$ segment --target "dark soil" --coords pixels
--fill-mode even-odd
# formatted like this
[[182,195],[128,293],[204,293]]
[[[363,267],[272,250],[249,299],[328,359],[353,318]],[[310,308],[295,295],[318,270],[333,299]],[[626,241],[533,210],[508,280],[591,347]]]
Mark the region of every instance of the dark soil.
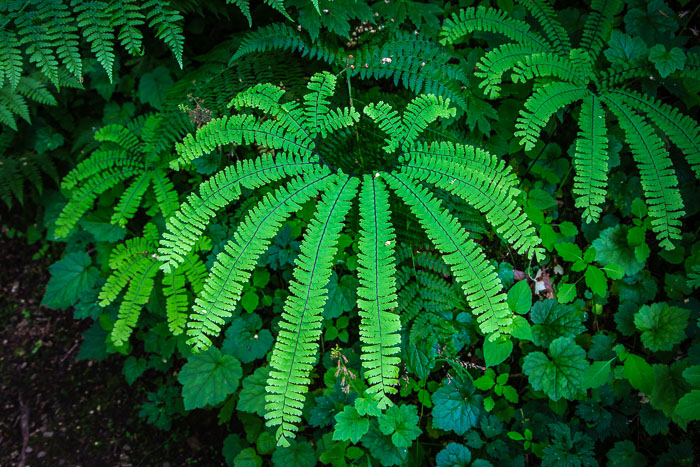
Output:
[[174,423],[171,432],[161,431],[138,418],[138,405],[145,400],[145,393],[138,380],[132,387],[126,383],[121,373],[122,363],[116,356],[101,362],[75,360],[84,332],[91,323],[72,319],[72,311],[54,311],[39,305],[49,276],[48,265],[60,255],[60,251],[50,251],[40,259],[31,260],[39,247],[27,246],[24,240],[8,239],[0,234],[0,250],[2,257],[0,272],[0,466],[57,466],[206,465],[222,465],[221,449],[224,429],[217,426],[215,413],[196,412]]

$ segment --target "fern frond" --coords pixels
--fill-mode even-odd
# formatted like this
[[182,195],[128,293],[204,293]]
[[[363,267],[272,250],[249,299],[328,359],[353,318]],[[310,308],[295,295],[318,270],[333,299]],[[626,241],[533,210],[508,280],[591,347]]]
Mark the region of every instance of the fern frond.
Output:
[[332,65],[338,60],[337,51],[326,46],[320,41],[312,41],[304,37],[300,32],[284,23],[275,23],[259,28],[246,35],[238,49],[229,61],[229,66],[237,62],[245,55],[278,50],[297,52],[310,59],[318,59]]
[[367,393],[376,394],[380,408],[384,408],[391,404],[388,394],[395,394],[397,390],[400,359],[395,356],[400,350],[400,319],[393,310],[397,307],[396,270],[393,258],[396,239],[390,220],[389,196],[381,180],[371,175],[364,175],[359,205],[360,215],[360,234],[358,260],[358,306],[361,319],[360,336],[363,343],[361,358],[366,377],[370,385]]
[[540,53],[540,50],[529,45],[507,43],[488,51],[477,64],[477,69],[474,75],[483,80],[479,84],[479,88],[485,88],[484,92],[489,98],[493,99],[498,97],[500,92],[503,74],[511,70],[526,57],[530,55]]
[[450,18],[446,19],[440,32],[441,41],[442,45],[452,44],[463,36],[477,31],[501,34],[514,41],[541,51],[552,51],[552,46],[536,32],[530,31],[530,26],[525,22],[511,18],[504,12],[498,9],[482,7],[470,7],[453,14]]
[[133,168],[125,167],[114,169],[101,172],[90,178],[79,188],[72,194],[71,198],[60,214],[55,223],[56,227],[56,237],[61,238],[65,237],[77,223],[80,219],[92,206],[98,196],[122,181],[137,173]]
[[114,27],[121,27],[117,38],[125,49],[132,55],[139,56],[143,54],[142,40],[143,36],[139,29],[144,23],[145,17],[140,10],[140,6],[133,0],[114,0],[110,2],[110,13],[112,14]]
[[[353,52],[354,59],[347,58],[351,66],[347,71],[352,76],[358,76],[363,79],[391,79],[395,86],[402,85],[414,94],[435,94],[449,99],[464,111],[468,110],[467,101],[464,97],[463,89],[470,84],[461,64],[454,64],[461,58],[434,42],[419,38],[407,32],[397,32],[395,37],[379,45],[369,44]],[[339,50],[339,58],[344,58]]]
[[150,171],[139,175],[131,185],[125,189],[119,201],[111,218],[110,223],[117,225],[124,226],[135,214],[148,187],[151,182],[152,177]]
[[591,9],[585,23],[583,34],[579,45],[588,52],[592,58],[597,58],[600,52],[607,43],[611,33],[614,15],[618,13],[622,5],[621,0],[592,0]]
[[241,187],[257,188],[285,177],[299,175],[309,170],[315,163],[281,153],[274,157],[270,155],[264,155],[254,160],[243,160],[222,170],[200,185],[198,193],[192,193],[168,221],[159,248],[160,260],[164,262],[162,269],[167,272],[181,263],[194,246],[211,219],[218,211],[227,206],[241,195]]
[[135,270],[130,278],[129,286],[121,303],[117,319],[111,332],[111,338],[113,343],[117,346],[122,346],[127,342],[137,323],[142,308],[147,303],[154,286],[154,278],[158,270],[158,260],[151,258],[145,258],[137,263],[140,266]]
[[309,93],[305,94],[304,99],[305,124],[311,138],[315,138],[319,131],[320,120],[328,113],[330,101],[328,100],[334,93],[336,82],[336,77],[332,74],[328,72],[323,72],[312,75],[307,86]]
[[170,167],[176,170],[189,163],[196,158],[209,153],[219,146],[230,144],[258,144],[271,149],[278,149],[309,158],[313,153],[310,145],[306,142],[304,137],[295,132],[286,131],[273,120],[260,121],[252,115],[235,115],[230,117],[226,116],[212,120],[197,131],[195,135],[189,134],[182,143],[177,143],[176,148],[179,157],[170,163]]
[[652,222],[652,230],[656,233],[662,247],[668,250],[674,249],[673,240],[681,239],[680,218],[684,215],[683,202],[679,192],[677,179],[672,166],[672,161],[661,140],[648,123],[642,118],[618,96],[612,95],[602,95],[603,100],[617,117],[621,128],[625,131],[626,138],[630,145],[633,156],[639,167],[642,185],[649,209],[649,216],[653,218]]
[[363,108],[363,113],[370,117],[386,135],[385,142],[387,143],[383,148],[384,151],[391,153],[398,149],[400,145],[399,139],[405,131],[401,118],[398,113],[387,103],[382,101],[368,105]]
[[519,0],[519,3],[529,10],[532,15],[540,24],[546,36],[553,45],[555,52],[565,55],[571,50],[571,42],[568,34],[558,19],[555,11],[551,5],[547,0]]
[[228,105],[229,108],[234,106],[239,111],[244,108],[256,108],[270,115],[276,119],[280,127],[288,131],[303,134],[306,138],[302,141],[309,145],[313,139],[308,133],[304,121],[305,116],[303,111],[296,102],[292,102],[281,104],[280,100],[286,92],[278,86],[267,83],[260,83],[237,94]]
[[21,45],[20,41],[14,31],[10,31],[5,28],[0,31],[0,88],[4,87],[6,79],[12,90],[16,87],[20,79],[22,70],[22,57],[20,49]]
[[[415,180],[428,182],[461,198],[486,215],[487,221],[496,228],[497,233],[517,251],[531,258],[536,254],[538,259],[543,256],[543,249],[539,246],[541,242],[532,224],[515,200],[519,190],[508,186],[507,181],[501,174],[511,172],[502,160],[482,150],[473,148],[464,152],[472,155],[476,163],[471,165],[469,160],[458,164],[448,160],[441,160],[437,158],[416,153],[407,152],[408,161],[402,164],[402,172]],[[500,183],[501,179],[507,183]]]
[[695,120],[679,112],[677,108],[668,105],[650,96],[633,91],[611,90],[607,94],[618,96],[625,102],[637,110],[646,114],[655,125],[680,149],[695,172],[696,177],[700,178],[700,128]]
[[418,137],[427,127],[431,123],[440,118],[448,118],[456,116],[456,109],[449,107],[450,101],[446,99],[431,94],[419,96],[411,100],[406,107],[402,118],[401,149],[406,150],[416,141]]
[[72,0],[71,5],[76,13],[78,14],[76,19],[79,28],[83,29],[83,34],[86,39],[90,43],[91,49],[107,73],[110,82],[112,82],[112,74],[115,57],[114,50],[114,35],[111,23],[112,17],[109,11],[109,6],[106,2],[95,0]]
[[115,150],[95,150],[89,158],[81,162],[62,179],[61,186],[63,189],[70,190],[76,187],[77,184],[101,172],[114,167],[129,167],[135,170],[141,168],[140,164],[130,157],[121,149]]
[[174,335],[179,335],[184,331],[188,316],[188,302],[185,287],[185,277],[182,271],[172,271],[165,274],[162,281],[163,287],[163,293],[166,299],[166,313],[169,331]]
[[184,43],[184,37],[182,33],[182,27],[180,23],[184,18],[175,10],[170,8],[168,1],[158,0],[149,0],[142,5],[142,9],[147,10],[146,19],[149,23],[149,27],[153,27],[157,26],[156,36],[164,42],[170,49],[178,62],[181,69],[183,66],[182,58]]
[[248,281],[260,255],[264,253],[270,240],[274,237],[286,218],[300,208],[302,204],[318,194],[318,192],[328,185],[330,175],[328,169],[323,169],[313,174],[296,178],[288,184],[269,194],[257,205],[252,209],[238,228],[233,239],[226,244],[225,250],[218,255],[202,293],[195,301],[194,311],[188,324],[188,343],[199,349],[204,349],[212,344],[208,336],[217,336],[225,319],[231,316],[240,297],[244,284]]
[[536,78],[549,77],[555,78],[572,83],[578,86],[584,86],[588,84],[590,76],[586,73],[572,65],[572,61],[570,57],[562,57],[561,55],[550,53],[537,53],[522,57],[521,61],[515,66],[511,77],[514,83],[523,82]]
[[525,150],[530,150],[535,146],[539,138],[539,133],[549,120],[552,115],[560,109],[586,96],[589,92],[585,87],[565,82],[556,82],[540,87],[525,103],[525,110],[521,110],[516,123],[517,130],[513,135],[522,137],[519,143],[525,146]]
[[600,205],[604,202],[607,189],[608,171],[608,159],[605,114],[599,98],[595,94],[590,94],[583,99],[579,119],[580,130],[576,142],[574,157],[575,174],[573,192],[575,196],[575,207],[584,209],[583,216],[587,222],[598,222],[602,209]]
[[388,183],[411,209],[438,250],[444,255],[443,259],[451,268],[456,280],[463,283],[462,288],[483,333],[493,340],[502,335],[509,335],[511,331],[512,314],[507,306],[501,283],[494,268],[487,261],[481,248],[469,238],[469,234],[462,228],[453,216],[444,210],[441,203],[428,190],[413,183],[406,174],[387,174],[386,178]]
[[306,393],[310,382],[309,375],[316,357],[322,325],[322,311],[328,296],[327,285],[329,281],[338,238],[357,188],[359,180],[338,174],[336,182],[325,191],[318,206],[317,212],[310,224],[300,248],[301,252],[296,262],[294,280],[290,284],[291,293],[286,300],[280,324],[280,330],[271,357],[271,367],[266,388],[266,426],[279,426],[275,435],[279,446],[288,446],[300,421]]
[[110,124],[101,128],[95,132],[95,140],[101,142],[110,142],[122,147],[127,151],[134,153],[139,151],[140,144],[138,138],[130,129],[118,124]]
[[151,173],[151,177],[153,189],[159,208],[162,212],[163,218],[167,220],[179,207],[178,195],[173,184],[162,170],[156,170]]
[[615,86],[622,84],[625,80],[640,78],[647,78],[651,76],[655,76],[657,72],[652,64],[643,64],[639,65],[627,66],[621,69],[615,70],[603,70],[597,80],[600,89],[604,90],[608,90]]

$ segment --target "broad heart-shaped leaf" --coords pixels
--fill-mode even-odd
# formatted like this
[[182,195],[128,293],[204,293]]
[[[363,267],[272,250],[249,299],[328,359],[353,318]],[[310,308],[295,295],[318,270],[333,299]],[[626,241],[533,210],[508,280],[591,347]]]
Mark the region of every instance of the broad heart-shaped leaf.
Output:
[[265,329],[260,330],[262,323],[260,316],[256,314],[245,314],[236,318],[232,321],[225,334],[225,338],[222,344],[221,349],[224,354],[232,355],[243,363],[248,363],[260,358],[264,358],[272,346],[273,338],[269,330]]
[[608,463],[607,465],[613,465],[619,467],[634,467],[646,465],[646,457],[637,451],[634,444],[628,440],[616,442],[613,448],[607,453]]
[[421,434],[422,430],[418,427],[419,419],[417,412],[417,407],[413,405],[403,405],[399,406],[395,405],[388,408],[378,419],[379,427],[383,434],[390,435],[394,445],[401,448],[406,448],[410,447],[414,440]]
[[609,44],[609,48],[604,51],[606,58],[614,65],[618,64],[627,66],[632,62],[641,58],[647,54],[648,49],[643,40],[639,37],[631,37],[618,30],[613,30],[610,37]]
[[666,49],[662,44],[656,44],[649,50],[649,59],[655,66],[662,78],[665,78],[676,70],[681,70],[684,68],[686,59],[685,55],[681,49],[677,47],[675,47],[668,51]]
[[492,341],[485,339],[483,349],[485,363],[487,367],[495,366],[506,360],[512,352],[513,348],[513,342],[509,339],[507,339]]
[[190,410],[197,408],[202,408],[209,404],[214,405],[224,400],[228,395],[233,393],[238,387],[242,372],[240,362],[231,355],[223,355],[216,347],[212,347],[205,352],[188,356],[188,361],[183,367],[178,377],[178,381],[183,385],[182,392],[185,409]]
[[91,266],[92,261],[89,255],[84,252],[74,252],[68,254],[62,259],[53,264],[49,268],[51,277],[46,287],[45,293],[41,304],[50,308],[63,310],[75,304],[79,299],[81,292],[91,289],[94,285],[98,276],[98,270]]
[[580,247],[572,243],[558,243],[554,245],[556,250],[564,261],[573,262],[578,261],[583,259],[583,253]]
[[532,304],[532,292],[526,280],[521,280],[514,285],[507,293],[507,303],[512,311],[519,314],[524,314],[528,312]]
[[437,467],[466,467],[470,465],[471,459],[471,454],[468,448],[464,445],[452,442],[437,454],[436,459],[436,463]]
[[323,315],[324,319],[332,319],[340,317],[344,313],[353,309],[357,301],[357,297],[358,279],[352,275],[344,275],[339,280],[337,275],[334,270],[331,275],[330,281],[327,286],[328,292],[328,300],[324,306]]
[[149,73],[143,74],[140,80],[138,88],[138,94],[140,101],[144,104],[149,104],[156,109],[160,110],[165,99],[167,92],[173,81],[167,68],[160,66]]
[[582,313],[571,306],[560,304],[554,299],[536,302],[530,313],[530,317],[533,324],[532,329],[533,342],[537,345],[543,347],[547,347],[555,339],[559,337],[575,337],[586,330],[582,323],[583,318]]
[[541,352],[532,352],[525,357],[523,365],[523,371],[529,378],[529,382],[535,390],[542,390],[552,401],[557,401],[562,398],[571,400],[584,390],[584,373],[588,365],[585,356],[585,351],[575,343],[573,339],[568,337],[560,337],[552,342],[549,347],[548,356]]
[[629,354],[626,358],[624,364],[623,375],[630,383],[632,387],[646,394],[650,394],[653,387],[654,372],[651,366],[643,358],[633,354]]
[[686,380],[691,386],[700,388],[700,365],[695,365],[687,368],[683,371],[683,376]]
[[350,406],[345,406],[343,411],[335,415],[335,419],[336,423],[334,429],[333,436],[333,440],[340,441],[348,440],[356,444],[369,429],[369,419],[360,415],[354,407]]
[[637,259],[633,248],[629,247],[627,240],[628,227],[619,225],[615,225],[604,230],[600,233],[600,237],[592,242],[592,246],[596,251],[597,262],[605,266],[612,263],[619,265],[626,275],[634,275],[644,267],[644,263]]
[[585,389],[592,388],[596,388],[602,386],[607,383],[611,373],[612,373],[611,366],[614,359],[607,361],[594,361],[585,371],[583,384]]
[[482,396],[475,394],[475,387],[471,381],[464,381],[454,378],[447,383],[438,388],[432,396],[433,409],[432,414],[434,427],[447,431],[451,430],[461,436],[470,429],[477,426],[481,417],[484,413]]
[[586,284],[593,292],[602,297],[605,297],[608,289],[607,284],[607,280],[604,273],[597,267],[593,265],[589,265],[586,270],[584,275]]
[[634,323],[638,330],[642,332],[641,338],[642,342],[646,348],[654,352],[662,350],[667,351],[672,349],[674,345],[679,344],[686,336],[685,330],[688,324],[689,310],[681,308],[670,306],[666,303],[662,302],[652,304],[651,306],[645,305],[634,315]]
[[291,439],[288,447],[277,446],[272,456],[272,461],[274,466],[293,467],[305,467],[315,465],[316,461],[315,453],[313,448],[308,442]]
[[700,389],[694,389],[680,398],[675,409],[675,414],[680,417],[687,420],[700,420]]
[[255,372],[244,379],[242,385],[242,389],[238,397],[237,410],[253,413],[257,413],[259,416],[263,416],[265,412],[265,395],[267,394],[265,389],[266,383],[269,373],[269,367],[260,367],[255,370]]
[[386,466],[390,466],[403,464],[407,457],[408,450],[394,445],[390,436],[384,435],[373,422],[369,431],[362,437],[362,444],[366,447],[368,452],[373,458],[378,459],[381,465]]
[[242,450],[234,459],[233,465],[237,467],[262,467],[262,458],[258,456],[254,448],[249,447]]

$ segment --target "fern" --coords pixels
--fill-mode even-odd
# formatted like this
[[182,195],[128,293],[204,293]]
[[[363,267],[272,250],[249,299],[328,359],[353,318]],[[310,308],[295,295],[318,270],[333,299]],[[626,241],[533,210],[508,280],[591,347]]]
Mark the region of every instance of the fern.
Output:
[[110,222],[116,225],[125,225],[133,218],[142,202],[147,189],[152,186],[158,208],[166,219],[178,208],[178,196],[173,185],[161,169],[168,164],[171,157],[168,150],[157,152],[152,151],[157,145],[166,148],[173,146],[172,138],[178,137],[180,133],[176,131],[170,134],[163,134],[157,131],[157,127],[168,124],[168,118],[163,115],[152,115],[147,118],[136,120],[131,128],[116,124],[108,125],[95,132],[95,139],[102,144],[88,158],[80,163],[63,178],[62,188],[70,193],[70,199],[56,221],[56,234],[58,238],[67,236],[87,211],[92,208],[95,200],[104,192],[120,183],[132,179],[130,184],[121,195]]
[[362,356],[365,375],[370,384],[369,393],[378,395],[380,409],[391,404],[388,395],[397,393],[399,358],[394,356],[399,350],[400,337],[398,333],[400,326],[398,315],[392,311],[397,305],[396,268],[393,262],[395,239],[395,235],[390,222],[389,196],[381,180],[370,175],[365,175],[362,182],[362,190],[360,194],[360,248],[361,253],[358,258],[358,276],[360,284],[358,291],[358,305],[361,319],[360,332],[363,343]]
[[[301,105],[292,101],[283,103],[283,90],[273,85],[258,85],[239,94],[230,104],[240,110],[263,111],[265,118],[244,113],[212,120],[176,147],[180,157],[171,164],[177,169],[223,144],[255,144],[262,147],[263,155],[253,160],[245,159],[213,176],[170,217],[159,247],[159,259],[166,274],[179,270],[197,240],[216,213],[240,196],[242,187],[258,188],[274,182],[277,187],[251,208],[216,260],[196,302],[188,324],[188,343],[199,350],[207,348],[236,310],[244,286],[250,279],[253,268],[287,218],[309,200],[321,195],[315,216],[307,230],[280,325],[281,329],[272,354],[266,409],[269,426],[278,426],[276,435],[279,445],[287,445],[297,429],[321,330],[321,318],[337,239],[360,183],[360,233],[358,305],[361,319],[362,362],[370,385],[369,391],[383,408],[389,405],[398,376],[399,319],[392,309],[397,301],[390,195],[386,182],[415,214],[446,259],[479,320],[481,330],[492,339],[509,332],[512,319],[497,276],[479,248],[427,188],[417,186],[411,176],[447,189],[449,177],[464,180],[455,193],[484,211],[503,238],[515,245],[519,252],[539,255],[539,240],[526,217],[510,198],[517,194],[515,175],[489,153],[469,147],[434,143],[434,150],[422,144],[421,133],[438,118],[450,118],[455,112],[448,100],[431,95],[419,96],[409,103],[401,116],[383,101],[363,108],[386,134],[386,153],[395,157],[393,168],[372,170],[361,178],[334,167],[333,153],[318,148],[318,142],[355,124],[360,116],[353,108],[338,109],[332,106],[336,76],[325,72],[311,77]],[[437,160],[441,175],[427,177],[415,171],[431,166]]]
[[66,71],[80,81],[83,71],[83,58],[80,52],[79,42],[81,37],[85,38],[92,52],[103,67],[111,82],[116,52],[116,40],[120,41],[127,52],[136,56],[143,55],[143,34],[141,30],[145,23],[156,31],[156,36],[168,46],[182,67],[183,36],[180,23],[182,16],[170,7],[168,0],[150,0],[141,5],[133,0],[70,0],[28,0],[24,2],[8,2],[0,8],[0,24],[4,25],[0,32],[0,89],[7,80],[12,89],[16,88],[27,64],[34,64],[47,79],[57,87],[62,85],[62,72]]
[[574,181],[573,193],[577,196],[574,206],[584,209],[582,215],[588,223],[599,219],[602,212],[600,205],[604,202],[607,185],[608,162],[606,129],[604,112],[599,98],[594,95],[590,95],[584,98],[579,119],[580,129],[576,143],[574,161],[576,173]]
[[[525,102],[525,107],[517,121],[515,134],[527,151],[533,149],[539,140],[540,132],[556,112],[578,101],[583,101],[578,117],[580,130],[574,153],[575,176],[573,193],[576,207],[583,208],[583,216],[587,222],[598,221],[607,190],[607,166],[606,108],[616,116],[642,174],[644,192],[654,221],[652,229],[665,248],[673,249],[673,240],[679,239],[679,229],[683,208],[671,162],[657,133],[638,112],[645,116],[680,149],[696,174],[700,179],[700,131],[696,122],[668,105],[625,88],[624,84],[629,79],[645,77],[656,72],[651,64],[633,64],[618,70],[595,70],[594,65],[610,33],[615,14],[620,10],[620,0],[595,0],[585,25],[580,48],[572,49],[568,35],[557,19],[551,6],[543,0],[521,2],[532,14],[547,36],[547,44],[537,43],[529,33],[528,26],[496,10],[470,8],[456,14],[442,26],[443,43],[453,43],[466,34],[479,31],[500,33],[515,42],[502,45],[486,54],[478,66],[478,76],[483,79],[481,85],[491,97],[497,97],[504,74],[511,70],[513,82],[535,80],[535,91]],[[697,77],[697,57],[690,55],[688,59],[689,66],[676,73],[680,77]]]
[[[144,236],[128,239],[114,248],[109,259],[109,267],[113,271],[107,279],[98,296],[100,306],[105,307],[113,303],[126,288],[120,305],[118,315],[111,332],[111,340],[117,346],[122,346],[127,342],[138,322],[142,309],[149,300],[155,285],[160,263],[155,254],[158,232],[153,224],[147,224],[144,228]],[[187,266],[177,271],[163,274],[161,281],[166,302],[165,308],[169,330],[175,335],[182,334],[188,315],[189,302],[186,281],[192,282],[192,292],[197,293],[202,289],[197,287],[197,270],[206,270],[204,264],[194,252],[188,256]],[[207,250],[210,245],[205,241],[199,241],[196,250]]]

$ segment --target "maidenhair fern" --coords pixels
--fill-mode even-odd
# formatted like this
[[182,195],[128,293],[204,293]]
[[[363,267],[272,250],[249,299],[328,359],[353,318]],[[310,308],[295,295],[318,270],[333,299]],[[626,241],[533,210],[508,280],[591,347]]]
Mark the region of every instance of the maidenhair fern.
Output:
[[309,200],[318,199],[316,213],[306,232],[280,323],[280,331],[272,355],[266,402],[268,426],[277,426],[277,443],[287,446],[297,431],[322,328],[321,313],[328,298],[328,286],[339,235],[354,199],[359,197],[360,233],[358,306],[360,310],[363,367],[372,393],[383,408],[391,403],[388,396],[396,392],[400,322],[396,310],[395,234],[391,222],[390,196],[406,204],[426,231],[461,286],[483,333],[494,339],[510,333],[512,320],[498,275],[481,248],[435,195],[432,187],[441,188],[473,205],[519,253],[540,257],[542,252],[535,230],[513,199],[518,195],[517,182],[509,168],[495,156],[474,147],[450,143],[422,143],[421,134],[434,120],[455,115],[446,98],[423,94],[409,103],[402,116],[384,102],[365,106],[364,111],[386,135],[385,152],[394,162],[387,168],[378,167],[363,174],[351,174],[335,166],[335,160],[319,145],[328,134],[352,128],[361,118],[354,107],[335,108],[332,102],[337,77],[326,72],[313,75],[302,102],[287,100],[283,88],[261,83],[241,93],[230,102],[240,113],[214,119],[176,146],[179,157],[170,164],[175,169],[187,168],[193,160],[223,145],[254,144],[266,149],[259,158],[241,160],[211,177],[193,192],[169,220],[157,253],[166,274],[179,269],[214,216],[241,196],[243,189],[258,189],[268,184],[274,187],[248,213],[216,259],[188,323],[189,344],[200,350],[207,348],[236,311],[244,287],[258,261],[287,218]]
[[[109,266],[112,271],[101,290],[98,298],[100,306],[106,307],[116,300],[124,290],[117,318],[111,331],[111,340],[115,345],[120,346],[125,344],[136,326],[142,309],[148,301],[158,279],[160,263],[157,259],[156,251],[158,232],[154,224],[147,224],[144,228],[144,235],[127,240],[113,248],[109,261]],[[166,299],[165,308],[169,331],[176,335],[182,334],[187,320],[191,294],[200,293],[207,273],[206,267],[196,252],[210,249],[211,245],[207,237],[201,237],[195,248],[185,259],[183,266],[177,270],[160,274],[163,293]],[[190,283],[191,293],[186,287],[186,283]]]
[[117,124],[108,125],[95,132],[95,139],[102,144],[86,159],[64,177],[61,187],[70,194],[69,200],[56,221],[56,234],[58,238],[67,236],[101,194],[120,183],[129,183],[117,203],[111,218],[111,224],[123,226],[133,217],[141,204],[148,189],[151,187],[155,202],[165,219],[178,208],[178,196],[171,181],[163,170],[170,159],[168,141],[172,142],[183,134],[189,126],[185,124],[163,130],[163,126],[171,126],[179,121],[176,116],[159,114],[135,120],[128,126]]
[[[649,67],[630,64],[622,70],[598,72],[594,65],[609,37],[614,15],[621,9],[619,0],[594,0],[586,22],[579,48],[573,49],[568,35],[546,0],[522,0],[522,4],[531,12],[544,32],[544,37],[531,30],[527,23],[511,18],[502,11],[484,7],[470,8],[455,14],[445,22],[441,33],[443,44],[450,44],[467,34],[479,31],[497,33],[506,37],[511,41],[487,52],[478,65],[477,76],[483,79],[481,85],[492,98],[498,96],[504,73],[510,72],[514,82],[536,79],[535,89],[516,123],[516,134],[527,151],[538,143],[540,132],[556,112],[576,102],[582,101],[578,119],[580,130],[575,146],[574,159],[575,176],[574,185],[575,206],[583,209],[583,217],[589,222],[599,220],[607,191],[608,173],[606,110],[616,117],[640,171],[642,184],[656,236],[663,248],[674,249],[673,241],[681,238],[680,219],[684,214],[684,208],[671,160],[657,129],[679,148],[700,179],[700,129],[695,121],[656,99],[627,89],[622,86],[627,79],[650,75]],[[679,70],[678,75],[697,78],[697,58],[690,56],[687,68]]]

